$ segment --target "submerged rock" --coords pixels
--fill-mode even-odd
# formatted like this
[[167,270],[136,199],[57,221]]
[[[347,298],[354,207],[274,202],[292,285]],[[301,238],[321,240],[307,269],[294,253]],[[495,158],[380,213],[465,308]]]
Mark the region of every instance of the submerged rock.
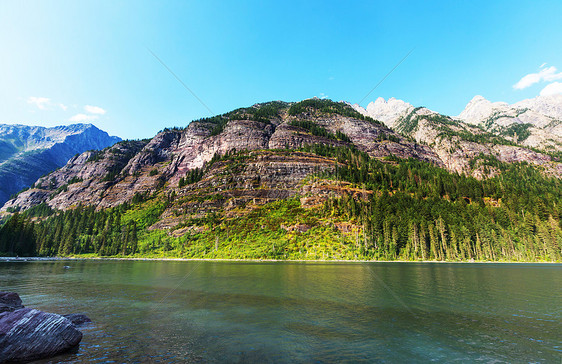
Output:
[[14,292],[0,292],[0,313],[5,312],[10,312],[19,309],[24,308],[22,301],[18,294]]
[[83,324],[92,322],[90,318],[83,314],[67,314],[62,316],[68,319],[76,326],[82,325]]
[[6,312],[0,313],[0,362],[13,361],[27,361],[54,356],[75,347],[82,340],[82,334],[69,319],[57,314],[43,312],[38,310],[27,308],[22,308],[11,312]]

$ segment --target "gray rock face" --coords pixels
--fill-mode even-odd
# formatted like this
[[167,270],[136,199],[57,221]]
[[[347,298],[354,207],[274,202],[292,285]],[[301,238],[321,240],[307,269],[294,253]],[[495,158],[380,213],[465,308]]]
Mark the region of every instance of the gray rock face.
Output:
[[[384,100],[369,104],[370,108],[364,109],[357,105],[353,107],[359,112],[367,116],[379,115],[388,112],[385,124],[402,133],[411,137],[419,143],[429,147],[449,171],[471,175],[477,178],[492,177],[483,173],[478,168],[474,169],[470,167],[470,161],[481,154],[492,156],[503,162],[527,162],[540,166],[548,173],[557,177],[562,177],[562,166],[546,154],[537,152],[527,148],[527,146],[541,146],[552,151],[559,150],[562,144],[558,143],[558,136],[549,134],[538,126],[543,122],[541,118],[530,115],[524,121],[514,118],[522,118],[522,111],[511,108],[505,103],[492,103],[478,95],[470,102],[465,110],[456,119],[437,113],[426,108],[407,108],[404,103],[396,100],[387,104]],[[528,129],[530,136],[525,140],[506,134],[506,128],[522,123],[529,123],[537,126]],[[549,143],[539,143],[542,137],[548,137]],[[388,111],[391,104],[399,105],[394,109]],[[553,125],[551,118],[544,116]],[[524,113],[531,114],[531,110]]]
[[0,313],[5,312],[10,312],[19,309],[24,308],[22,301],[18,294],[14,292],[0,292]]
[[93,149],[102,149],[117,142],[120,138],[110,136],[105,132],[90,124],[79,124],[49,128],[33,126],[15,125],[6,125],[0,124],[0,205],[4,204],[11,195],[33,184],[39,177],[65,165],[72,156]]
[[[475,96],[457,118],[467,123],[477,125],[488,131],[508,138],[521,145],[549,149],[559,149],[562,145],[562,95],[551,95],[549,96],[539,96],[533,99],[527,99],[512,105],[502,102],[491,102],[480,96]],[[518,129],[519,135],[514,134]]]
[[[39,179],[35,182],[36,188],[22,192],[16,198],[5,203],[1,210],[5,211],[11,207],[17,207],[24,210],[43,202],[49,201],[51,206],[69,206],[79,201],[86,205],[102,206],[111,205],[113,198],[105,199],[108,195],[115,196],[109,192],[117,185],[124,188],[117,194],[125,199],[130,199],[138,189],[128,184],[120,184],[114,181],[125,174],[129,174],[126,167],[131,159],[145,147],[147,141],[123,141],[103,151],[97,152],[88,151],[70,159],[66,165],[45,177]],[[56,190],[64,187],[65,191],[57,194]]]
[[82,333],[78,331],[70,320],[58,314],[46,313],[38,310],[26,308],[22,308],[11,312],[5,312],[0,314],[0,362],[15,361],[29,361],[53,356],[68,350],[78,345],[82,338]]
[[271,124],[267,125],[263,123],[249,120],[232,120],[225,127],[224,131],[217,135],[211,136],[209,128],[205,128],[199,123],[191,123],[182,134],[178,143],[172,153],[177,156],[173,161],[169,171],[175,174],[181,175],[191,169],[202,167],[206,162],[210,161],[215,154],[224,154],[229,151],[234,149],[239,150],[245,149],[249,150],[262,149],[268,149],[268,143],[275,129],[275,125]]
[[386,125],[390,127],[394,127],[394,123],[402,116],[411,112],[414,108],[414,106],[401,100],[390,98],[387,102],[384,98],[380,97],[375,101],[369,103],[366,109],[364,109],[360,106],[356,104],[352,105],[354,109],[361,113],[369,116],[377,120],[381,121]]

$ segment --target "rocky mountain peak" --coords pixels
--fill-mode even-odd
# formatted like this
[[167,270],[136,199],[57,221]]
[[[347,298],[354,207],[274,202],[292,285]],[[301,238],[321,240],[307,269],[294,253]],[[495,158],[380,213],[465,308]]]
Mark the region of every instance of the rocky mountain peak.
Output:
[[535,98],[523,100],[512,105],[512,107],[520,109],[529,109],[541,114],[545,115],[558,120],[562,120],[562,94],[556,94],[552,95],[538,96]]
[[363,115],[368,116],[376,120],[380,120],[386,125],[390,127],[394,127],[396,121],[402,116],[412,111],[414,108],[411,104],[395,98],[389,98],[387,102],[383,97],[378,97],[375,101],[368,104],[366,109],[356,104],[352,105],[353,108]]
[[93,149],[102,149],[121,140],[120,138],[113,136],[91,124],[75,124],[51,127],[0,124],[0,204],[4,203],[11,195],[31,185],[41,176],[65,165],[72,156]]
[[464,110],[457,116],[457,118],[471,124],[478,124],[487,119],[493,114],[499,112],[505,112],[509,110],[509,105],[504,102],[497,102],[493,103],[480,95],[476,95],[466,106]]
[[[89,149],[96,149],[103,148],[108,145],[104,141],[98,146],[99,138],[110,140],[114,143],[121,140],[119,137],[111,136],[106,132],[99,129],[92,124],[74,124],[51,127],[33,126],[14,124],[0,124],[0,144],[5,144],[7,148],[13,149],[13,153],[22,152],[28,152],[33,150],[50,148],[59,143],[63,143],[70,137],[82,135],[87,135],[90,137],[96,136],[91,142],[95,144]],[[0,160],[7,159],[8,155],[7,154]]]
[[548,96],[539,96],[535,98],[524,100],[511,105],[504,102],[492,102],[480,96],[475,96],[456,119],[466,123],[476,125],[496,134],[523,145],[548,150],[555,150],[562,147],[562,95],[552,95]]
[[[286,158],[285,153],[301,152],[305,147],[316,146],[357,149],[373,158],[383,159],[389,156],[421,160],[457,173],[483,178],[491,173],[473,168],[475,159],[483,155],[507,163],[524,161],[542,167],[549,175],[562,176],[562,165],[550,156],[527,148],[517,141],[524,140],[526,128],[510,130],[511,134],[500,131],[488,131],[422,107],[417,107],[396,98],[387,99],[379,98],[365,107],[320,99],[310,99],[295,103],[273,102],[257,104],[212,117],[195,120],[183,129],[166,129],[151,139],[140,143],[122,142],[95,155],[87,153],[70,161],[66,166],[35,183],[35,187],[7,203],[3,209],[25,209],[44,202],[53,208],[65,210],[80,202],[100,208],[112,207],[130,201],[138,194],[150,194],[163,190],[170,192],[187,180],[192,180],[220,158],[242,151],[256,153],[280,160]],[[484,113],[487,109],[508,108],[506,103],[492,103],[479,95],[471,101],[467,111]],[[268,180],[271,187],[277,183],[276,171],[269,175],[260,172],[258,180]],[[300,169],[296,163],[290,167],[293,172]],[[298,180],[309,174],[308,170],[299,175]],[[287,171],[287,176],[297,183],[297,179]],[[510,116],[504,116],[506,123],[512,123]],[[538,140],[533,133],[527,140]],[[240,187],[250,182],[240,180]]]

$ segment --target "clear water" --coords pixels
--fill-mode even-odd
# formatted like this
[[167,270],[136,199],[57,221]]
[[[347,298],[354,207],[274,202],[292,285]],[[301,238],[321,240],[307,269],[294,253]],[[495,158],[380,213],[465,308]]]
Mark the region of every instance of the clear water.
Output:
[[561,363],[562,356],[562,265],[500,264],[376,263],[223,262],[117,261],[52,261],[50,262],[0,263],[0,289],[19,292],[26,306],[58,313],[86,313],[94,322],[82,328],[84,338],[77,350],[43,362],[227,362],[231,363],[304,362],[314,363],[351,362],[548,362]]

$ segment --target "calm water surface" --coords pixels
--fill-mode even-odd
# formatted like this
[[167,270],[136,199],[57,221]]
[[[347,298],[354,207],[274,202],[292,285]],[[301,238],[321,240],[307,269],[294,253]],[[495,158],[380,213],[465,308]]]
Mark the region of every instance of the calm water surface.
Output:
[[53,261],[49,262],[0,262],[0,289],[18,291],[26,306],[57,313],[85,313],[95,322],[82,328],[84,337],[77,351],[44,362],[239,362],[429,362],[562,362],[562,265],[500,264],[368,263],[296,263],[117,261]]

